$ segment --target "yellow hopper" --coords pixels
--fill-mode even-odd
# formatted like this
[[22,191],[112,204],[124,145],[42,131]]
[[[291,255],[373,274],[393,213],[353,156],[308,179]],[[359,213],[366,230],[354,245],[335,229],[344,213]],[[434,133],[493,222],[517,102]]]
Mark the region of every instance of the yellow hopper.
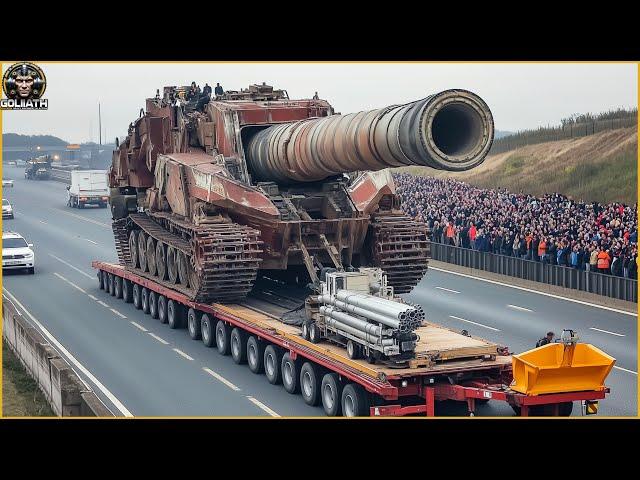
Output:
[[614,365],[615,359],[592,345],[584,343],[574,343],[569,345],[561,343],[551,343],[538,348],[521,353],[512,357],[513,375],[512,390],[528,395],[537,395],[554,393],[601,390],[605,388],[604,382]]

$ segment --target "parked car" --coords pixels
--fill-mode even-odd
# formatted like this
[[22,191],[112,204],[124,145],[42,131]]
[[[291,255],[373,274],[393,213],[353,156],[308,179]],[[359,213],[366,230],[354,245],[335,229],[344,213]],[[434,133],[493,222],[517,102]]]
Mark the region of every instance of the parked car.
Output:
[[17,161],[8,161],[7,164],[9,166],[17,166]]
[[33,244],[28,243],[20,234],[13,232],[3,232],[2,239],[2,266],[3,270],[8,269],[27,269],[30,274],[35,274],[35,255],[32,249]]
[[7,187],[9,188],[13,188],[14,184],[13,180],[9,179],[4,179],[3,178],[2,183],[3,188]]
[[3,198],[2,203],[2,218],[8,218],[12,219],[14,218],[14,214],[12,206],[8,200]]

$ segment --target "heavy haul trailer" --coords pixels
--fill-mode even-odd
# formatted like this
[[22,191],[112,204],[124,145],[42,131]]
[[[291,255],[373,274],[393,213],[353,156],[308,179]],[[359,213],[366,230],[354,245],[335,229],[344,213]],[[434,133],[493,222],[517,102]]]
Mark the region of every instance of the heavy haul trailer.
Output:
[[[435,401],[451,400],[465,402],[472,417],[477,404],[491,400],[507,402],[517,415],[569,416],[576,401],[584,403],[586,414],[597,412],[598,402],[610,392],[603,382],[616,361],[591,345],[579,344],[567,348],[561,344],[553,344],[518,355],[511,355],[507,348],[433,324],[427,323],[416,331],[420,334],[415,359],[407,368],[396,368],[349,358],[345,348],[329,343],[313,343],[302,338],[301,328],[283,323],[278,315],[288,312],[287,308],[268,307],[258,298],[249,297],[237,304],[209,304],[192,301],[188,296],[112,263],[93,261],[100,287],[174,328],[187,328],[192,339],[201,339],[209,347],[216,347],[222,355],[231,355],[236,363],[246,363],[254,373],[264,373],[271,384],[281,383],[289,393],[301,393],[305,403],[322,406],[328,416],[373,416],[434,415]],[[514,381],[514,366],[519,378]]]

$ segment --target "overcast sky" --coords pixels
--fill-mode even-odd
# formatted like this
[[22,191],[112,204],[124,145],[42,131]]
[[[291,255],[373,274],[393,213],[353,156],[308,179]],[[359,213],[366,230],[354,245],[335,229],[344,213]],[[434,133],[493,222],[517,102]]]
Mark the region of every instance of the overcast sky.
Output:
[[[52,134],[70,142],[98,141],[98,102],[102,110],[103,141],[126,134],[128,124],[137,117],[145,98],[154,96],[156,89],[168,85],[186,85],[195,80],[201,86],[218,82],[226,89],[238,90],[251,84],[264,82],[288,91],[290,98],[309,98],[317,91],[320,97],[329,101],[337,112],[347,113],[411,101],[447,88],[464,88],[479,94],[491,108],[497,129],[512,131],[559,123],[560,119],[575,113],[599,112],[618,107],[637,106],[637,64],[474,64],[276,63],[175,63],[158,64],[122,63],[94,64],[40,63],[48,79],[45,96],[49,101],[49,111],[4,111],[3,131],[24,134]],[[3,72],[9,65],[3,63]]]

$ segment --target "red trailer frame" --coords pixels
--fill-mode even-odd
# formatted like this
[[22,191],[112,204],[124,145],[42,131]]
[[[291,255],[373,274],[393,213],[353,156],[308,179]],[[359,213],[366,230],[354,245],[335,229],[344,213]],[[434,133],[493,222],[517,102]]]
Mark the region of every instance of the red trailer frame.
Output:
[[[417,368],[414,376],[389,376],[383,379],[370,377],[346,364],[272,331],[257,326],[236,315],[221,310],[214,305],[190,301],[185,295],[125,269],[120,265],[99,261],[92,261],[92,267],[98,270],[99,275],[103,272],[125,279],[198,311],[209,314],[213,318],[221,320],[261,339],[276,345],[289,352],[293,361],[299,356],[338,374],[342,380],[346,379],[359,385],[378,398],[380,405],[371,405],[370,416],[400,416],[421,414],[434,417],[435,402],[446,400],[466,402],[470,416],[474,415],[476,402],[492,400],[508,402],[521,417],[533,413],[555,416],[562,415],[562,405],[577,401],[593,403],[605,398],[610,390],[574,392],[530,396],[512,391],[508,387],[512,379],[511,366],[472,367],[455,373],[468,377],[455,384],[450,383],[450,373],[431,373]],[[387,402],[402,400],[402,403],[392,404]]]

